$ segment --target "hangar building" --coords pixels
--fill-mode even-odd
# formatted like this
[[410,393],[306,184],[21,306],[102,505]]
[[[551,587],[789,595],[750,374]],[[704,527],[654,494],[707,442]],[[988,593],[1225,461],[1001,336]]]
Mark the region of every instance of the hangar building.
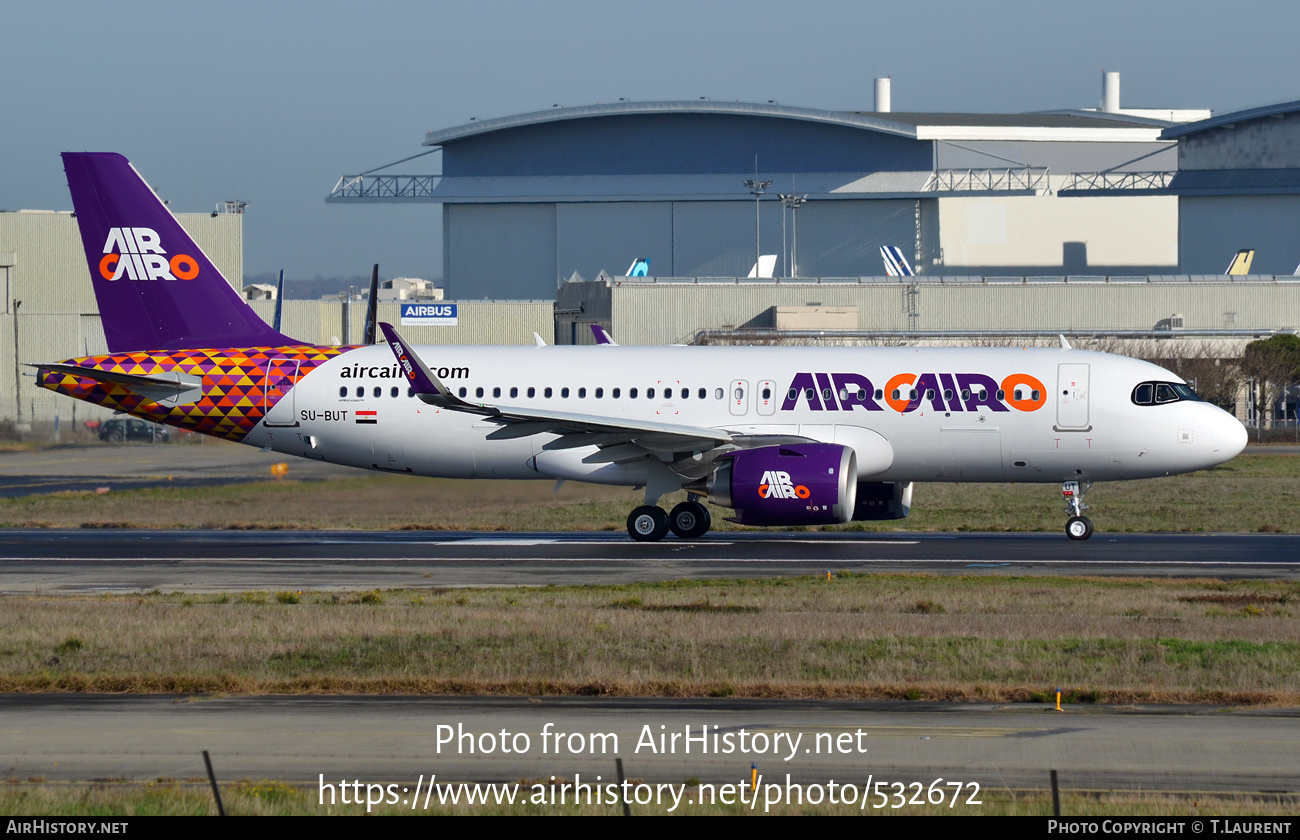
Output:
[[1178,143],[1178,171],[1166,192],[1178,198],[1179,252],[1184,265],[1220,264],[1226,253],[1243,247],[1256,249],[1253,270],[1273,274],[1294,274],[1300,268],[1300,101],[1293,101],[1218,115],[1209,119],[1164,130],[1161,137]]
[[[442,152],[442,176],[366,175],[342,178],[327,200],[338,202],[430,202],[443,204],[444,279],[450,298],[534,298],[547,296],[575,273],[593,279],[603,270],[618,275],[635,258],[649,258],[651,275],[663,277],[744,277],[755,263],[756,251],[778,255],[776,277],[857,277],[883,274],[880,245],[898,245],[921,274],[1146,274],[1178,271],[1178,203],[1172,195],[1125,192],[1134,185],[1166,187],[1177,166],[1176,140],[1160,137],[1173,123],[1125,112],[1079,111],[1019,115],[828,111],[775,104],[688,101],[597,104],[484,120],[428,133],[423,144]],[[757,199],[745,181],[771,182]],[[807,200],[790,210],[780,195]]]

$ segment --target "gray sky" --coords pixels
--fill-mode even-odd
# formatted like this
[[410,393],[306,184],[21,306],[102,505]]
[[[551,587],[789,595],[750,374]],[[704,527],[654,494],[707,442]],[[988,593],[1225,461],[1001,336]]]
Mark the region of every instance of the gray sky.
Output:
[[[357,275],[379,261],[383,275],[437,276],[441,270],[440,216],[436,205],[326,205],[323,200],[337,178],[419,152],[424,132],[483,118],[600,101],[676,99],[763,101],[831,109],[870,109],[874,76],[892,75],[895,110],[1013,112],[1097,105],[1101,70],[1120,70],[1125,107],[1211,108],[1222,111],[1300,98],[1300,78],[1293,59],[1300,5],[1277,2],[1089,3],[989,2],[619,2],[289,3],[232,1],[151,3],[7,2],[1,14],[6,77],[0,87],[1,209],[70,209],[60,151],[121,151],[177,211],[204,211],[231,197],[251,202],[245,220],[245,272],[253,274],[285,268],[288,277]],[[408,174],[438,172],[438,154],[390,170]]]

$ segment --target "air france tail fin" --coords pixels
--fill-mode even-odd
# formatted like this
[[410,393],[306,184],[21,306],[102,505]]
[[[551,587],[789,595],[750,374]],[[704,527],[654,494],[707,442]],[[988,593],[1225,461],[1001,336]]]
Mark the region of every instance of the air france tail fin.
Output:
[[281,346],[301,344],[267,325],[234,290],[123,155],[111,153],[63,153],[63,161],[109,350],[114,353],[141,350],[232,347]]
[[1254,249],[1242,249],[1236,253],[1224,275],[1248,275],[1253,258],[1255,253]]
[[900,248],[896,246],[881,246],[880,251],[887,275],[891,277],[914,276],[914,272]]

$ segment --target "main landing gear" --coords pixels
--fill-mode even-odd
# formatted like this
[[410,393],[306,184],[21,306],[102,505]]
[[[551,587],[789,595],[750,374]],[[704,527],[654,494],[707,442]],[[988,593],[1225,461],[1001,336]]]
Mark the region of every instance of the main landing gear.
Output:
[[695,539],[704,535],[711,528],[711,515],[706,507],[697,500],[701,497],[690,494],[687,501],[676,505],[669,514],[656,505],[643,505],[633,510],[627,520],[627,531],[634,540],[649,542],[661,540],[670,530],[680,538]]
[[1089,507],[1082,503],[1082,498],[1090,488],[1090,484],[1077,481],[1063,481],[1061,491],[1066,503],[1066,512],[1070,515],[1066,525],[1066,534],[1072,540],[1087,540],[1093,533],[1094,528],[1090,519],[1081,513]]

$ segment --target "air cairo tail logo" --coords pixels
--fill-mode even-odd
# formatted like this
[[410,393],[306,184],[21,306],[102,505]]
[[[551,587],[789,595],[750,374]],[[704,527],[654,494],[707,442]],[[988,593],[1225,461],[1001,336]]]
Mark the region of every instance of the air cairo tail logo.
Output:
[[794,485],[788,472],[772,470],[764,471],[758,490],[761,498],[768,499],[807,499],[811,494],[808,488],[803,485]]
[[115,227],[110,229],[103,250],[104,255],[99,264],[99,271],[104,280],[113,281],[126,277],[132,280],[192,280],[199,275],[199,265],[194,257],[184,254],[177,254],[168,259],[160,243],[160,237],[155,230],[143,227]]

